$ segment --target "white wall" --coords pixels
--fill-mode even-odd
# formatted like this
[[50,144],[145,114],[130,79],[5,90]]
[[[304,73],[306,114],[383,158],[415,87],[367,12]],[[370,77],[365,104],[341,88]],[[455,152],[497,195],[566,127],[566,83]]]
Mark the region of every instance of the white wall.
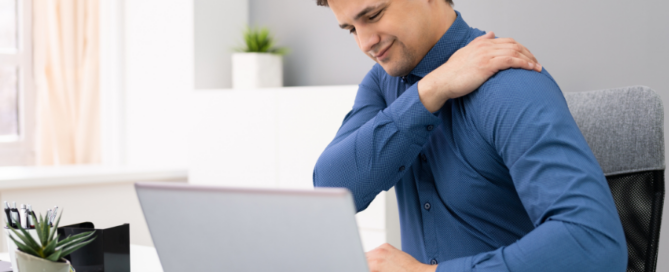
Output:
[[189,108],[186,103],[187,96],[193,89],[193,0],[149,0],[133,1],[127,0],[125,4],[125,49],[125,142],[126,148],[125,163],[132,165],[160,165],[183,166],[187,165],[187,129]]
[[242,46],[242,32],[248,23],[249,7],[248,0],[193,0],[194,4],[194,74],[195,89],[231,88],[231,54],[234,48]]
[[348,31],[340,29],[334,15],[329,8],[316,5],[316,0],[249,0],[249,20],[251,24],[266,26],[275,34],[279,45],[286,46],[290,49],[290,53],[284,57],[284,82],[286,86],[343,85],[358,84],[375,63],[361,52],[356,43],[353,36]]

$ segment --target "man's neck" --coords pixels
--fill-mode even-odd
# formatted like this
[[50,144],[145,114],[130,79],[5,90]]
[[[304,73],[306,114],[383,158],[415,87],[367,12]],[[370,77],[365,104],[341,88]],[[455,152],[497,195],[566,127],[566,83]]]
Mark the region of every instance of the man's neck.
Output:
[[[411,70],[416,68],[429,52],[446,33],[457,19],[457,14],[453,8],[447,3],[444,1],[438,0],[432,2],[431,12],[429,15],[431,19],[429,24],[426,25],[430,28],[424,38],[425,44],[429,46],[420,59]],[[409,73],[402,76],[407,76],[410,72]]]
[[434,46],[443,36],[453,24],[457,18],[457,14],[456,13],[451,6],[444,1],[437,1],[440,2],[444,2],[437,4],[438,8],[434,11],[437,13],[435,17],[435,21],[433,25],[435,27],[434,34],[432,41],[432,46]]
[[[425,42],[430,45],[430,49],[434,47],[437,43],[445,34],[450,28],[457,19],[457,14],[453,8],[449,4],[444,1],[433,1],[432,6],[433,4],[432,13],[430,15],[432,19],[429,25],[431,29],[428,33],[429,33]],[[425,53],[420,59],[422,60],[429,53],[429,49]],[[416,65],[417,65],[421,62],[419,61]],[[415,65],[413,69],[411,70],[415,69]]]

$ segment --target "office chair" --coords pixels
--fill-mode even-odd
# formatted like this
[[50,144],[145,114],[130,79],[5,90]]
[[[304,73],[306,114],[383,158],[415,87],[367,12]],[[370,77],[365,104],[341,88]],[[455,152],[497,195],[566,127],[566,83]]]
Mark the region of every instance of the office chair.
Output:
[[566,100],[573,116],[600,165],[606,177],[619,213],[626,238],[628,251],[628,272],[651,272],[656,270],[660,228],[664,196],[664,175],[665,163],[663,133],[663,106],[659,95],[649,88],[641,86],[614,89],[572,93],[565,93]]

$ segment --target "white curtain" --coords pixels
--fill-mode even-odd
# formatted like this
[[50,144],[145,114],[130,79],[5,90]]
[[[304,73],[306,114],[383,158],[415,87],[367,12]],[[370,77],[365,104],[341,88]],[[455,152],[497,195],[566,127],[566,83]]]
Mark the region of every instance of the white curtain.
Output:
[[37,165],[83,164],[99,163],[101,159],[99,93],[99,0],[33,0],[33,58],[37,95]]

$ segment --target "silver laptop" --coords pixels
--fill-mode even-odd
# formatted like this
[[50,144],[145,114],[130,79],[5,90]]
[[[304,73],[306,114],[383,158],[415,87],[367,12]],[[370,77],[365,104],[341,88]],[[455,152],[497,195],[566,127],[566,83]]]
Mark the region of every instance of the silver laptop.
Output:
[[299,272],[303,271],[368,272],[367,264],[355,219],[354,203],[351,194],[345,189],[326,188],[311,190],[249,189],[203,186],[168,183],[137,183],[135,187],[155,246],[165,272],[188,271],[230,271],[234,272],[253,271]]

